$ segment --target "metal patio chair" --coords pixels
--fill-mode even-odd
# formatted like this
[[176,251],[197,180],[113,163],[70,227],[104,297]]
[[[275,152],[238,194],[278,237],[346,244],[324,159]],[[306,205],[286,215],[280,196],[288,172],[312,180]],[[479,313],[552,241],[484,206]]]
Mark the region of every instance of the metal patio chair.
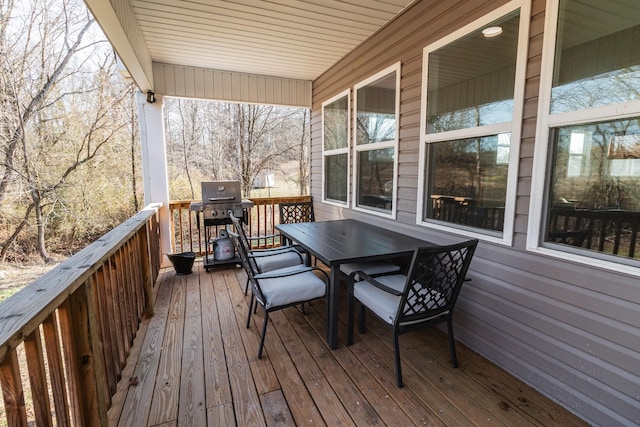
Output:
[[[255,266],[256,270],[260,273],[265,273],[282,268],[295,266],[297,265],[306,264],[305,255],[302,254],[292,246],[283,246],[275,248],[265,249],[251,249],[250,240],[247,236],[241,220],[232,214],[230,214],[235,233],[245,249],[247,256]],[[247,295],[250,280],[248,276],[244,292]],[[234,243],[238,252],[241,257],[239,244],[234,238]]]
[[[457,367],[457,361],[452,323],[455,304],[479,240],[473,239],[456,245],[416,248],[407,274],[390,273],[378,275],[369,275],[365,272],[359,271],[351,273],[348,283],[348,323],[347,346],[353,343],[355,300],[359,300],[360,308],[359,329],[362,334],[366,332],[365,308],[372,312],[393,330],[396,378],[398,387],[403,387],[399,346],[399,335],[419,328],[446,322],[447,326],[452,366]],[[355,281],[355,274],[361,277],[360,281]]]
[[249,328],[252,313],[260,305],[264,310],[265,314],[258,352],[259,360],[262,356],[268,321],[269,313],[299,304],[304,307],[304,303],[321,298],[326,298],[329,279],[327,273],[316,267],[309,267],[303,264],[299,264],[262,273],[258,269],[256,261],[259,257],[251,256],[237,232],[229,232],[237,246],[238,252],[252,288],[252,293],[247,318],[246,327]]

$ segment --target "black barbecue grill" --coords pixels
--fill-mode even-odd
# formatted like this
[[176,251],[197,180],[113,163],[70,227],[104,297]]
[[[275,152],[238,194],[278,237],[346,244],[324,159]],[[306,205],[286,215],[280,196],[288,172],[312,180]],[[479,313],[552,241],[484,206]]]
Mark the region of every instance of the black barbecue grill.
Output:
[[216,235],[214,231],[220,226],[225,226],[232,223],[230,213],[239,218],[247,219],[248,214],[247,210],[253,206],[253,202],[249,200],[243,200],[241,196],[241,187],[239,181],[212,181],[201,183],[202,197],[202,202],[192,202],[189,209],[196,212],[198,230],[204,228],[205,248],[205,253],[203,258],[205,270],[209,271],[213,266],[222,264],[237,263],[241,261],[236,257],[232,259],[224,260],[215,260],[213,247]]

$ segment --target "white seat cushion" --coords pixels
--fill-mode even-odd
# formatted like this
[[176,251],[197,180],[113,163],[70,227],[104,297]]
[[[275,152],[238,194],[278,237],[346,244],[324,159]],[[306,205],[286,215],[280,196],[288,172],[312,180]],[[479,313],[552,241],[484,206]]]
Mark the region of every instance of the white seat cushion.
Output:
[[254,256],[259,272],[264,273],[283,268],[303,264],[303,259],[299,253],[292,249],[291,250],[283,252],[261,256]]
[[[340,271],[344,274],[348,276],[352,273],[356,271],[362,271],[370,275],[399,271],[400,267],[394,264],[382,262],[364,262],[360,263],[348,263],[340,265]],[[362,279],[357,275],[353,278],[357,281]]]
[[[384,321],[392,325],[395,320],[401,297],[386,292],[378,288],[366,281],[361,281],[354,284],[354,296],[363,304]],[[395,275],[376,277],[376,280],[386,286],[399,292],[403,292],[407,277],[401,274]],[[423,294],[432,294],[428,297],[431,301],[428,308],[433,309],[447,304],[441,293],[436,290],[423,288]]]
[[[298,302],[306,301],[322,297],[326,294],[326,283],[321,279],[312,271],[306,271],[301,273],[282,277],[257,279],[261,288],[266,300],[264,305],[267,309],[274,307],[282,306]],[[269,272],[269,275],[289,273],[304,269],[304,265],[300,265]]]
[[[372,285],[366,281],[359,281],[354,284],[354,297],[367,307],[379,317],[387,323],[392,324],[395,319],[398,306],[400,302],[400,296],[396,296],[386,292]],[[382,276],[376,279],[382,284],[399,292],[403,291],[407,276],[399,274],[398,275]]]

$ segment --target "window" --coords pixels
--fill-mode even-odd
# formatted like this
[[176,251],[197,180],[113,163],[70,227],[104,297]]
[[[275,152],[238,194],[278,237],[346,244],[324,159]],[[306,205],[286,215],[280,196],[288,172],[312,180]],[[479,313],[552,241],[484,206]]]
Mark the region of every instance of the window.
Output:
[[355,86],[355,151],[354,156],[356,163],[354,170],[355,192],[355,208],[390,217],[395,217],[397,162],[397,155],[400,68],[398,63]]
[[556,37],[550,37],[543,50],[545,57],[554,59],[542,73],[540,92],[539,129],[537,135],[534,174],[547,175],[548,179],[533,179],[532,197],[528,243],[529,248],[567,257],[566,252],[572,253],[574,259],[592,264],[596,260],[604,266],[611,266],[610,261],[637,266],[640,258],[640,114],[640,13],[636,0],[624,0],[608,3],[605,11],[598,3],[575,0],[553,0],[547,16],[553,23],[546,26],[556,32]]
[[462,233],[510,244],[513,224],[513,212],[522,111],[528,16],[527,2],[510,2],[484,18],[423,49],[423,110],[420,178],[419,223],[436,228],[456,228]]
[[336,203],[340,205],[348,205],[349,147],[350,134],[349,89],[347,91],[325,102],[322,107],[323,127],[323,200],[329,203]]

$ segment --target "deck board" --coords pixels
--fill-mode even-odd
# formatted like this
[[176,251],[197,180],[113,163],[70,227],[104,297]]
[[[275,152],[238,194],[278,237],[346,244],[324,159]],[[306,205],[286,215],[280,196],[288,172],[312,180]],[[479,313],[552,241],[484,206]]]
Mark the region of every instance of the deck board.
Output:
[[256,359],[263,312],[253,315],[249,330],[245,326],[249,297],[243,294],[246,277],[240,268],[228,267],[206,272],[198,261],[191,276],[178,276],[170,269],[163,270],[156,284],[155,316],[144,321],[134,343],[109,413],[110,426],[129,426],[310,425],[504,425],[587,426],[583,422],[539,393],[461,344],[457,344],[459,369],[451,368],[446,334],[435,328],[403,335],[400,339],[405,387],[398,389],[395,384],[392,344],[388,329],[369,316],[367,333],[361,335],[356,328],[354,345],[346,348],[346,313],[342,306],[338,350],[329,350],[325,337],[324,302],[316,301],[302,312],[297,306],[270,315],[263,359]]

